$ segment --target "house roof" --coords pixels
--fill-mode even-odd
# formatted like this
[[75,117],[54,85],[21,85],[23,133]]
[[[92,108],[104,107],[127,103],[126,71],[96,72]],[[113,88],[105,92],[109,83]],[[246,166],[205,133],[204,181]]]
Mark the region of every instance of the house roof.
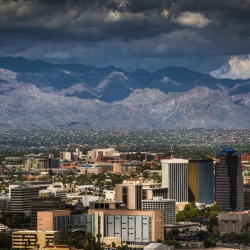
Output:
[[150,249],[169,249],[170,247],[162,243],[151,243],[144,248],[145,250]]

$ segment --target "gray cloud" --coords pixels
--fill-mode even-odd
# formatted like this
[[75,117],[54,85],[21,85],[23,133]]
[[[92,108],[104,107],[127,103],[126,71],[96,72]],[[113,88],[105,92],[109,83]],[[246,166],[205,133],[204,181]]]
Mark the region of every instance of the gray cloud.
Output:
[[7,1],[0,0],[0,55],[21,56],[32,59],[42,59],[53,62],[77,62],[99,66],[105,66],[112,65],[122,67],[131,71],[140,66],[151,71],[170,65],[185,66],[192,69],[204,72],[214,71],[228,61],[229,56],[250,54],[250,0],[223,1],[201,0],[93,0],[35,0],[29,1],[25,0]]

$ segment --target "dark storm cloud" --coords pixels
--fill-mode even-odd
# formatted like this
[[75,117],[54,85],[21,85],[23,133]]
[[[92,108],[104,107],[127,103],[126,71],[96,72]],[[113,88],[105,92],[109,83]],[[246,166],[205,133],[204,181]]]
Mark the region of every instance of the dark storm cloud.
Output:
[[250,0],[144,0],[58,0],[6,1],[0,0],[0,55],[22,56],[33,59],[37,58],[60,62],[79,62],[101,66],[113,65],[132,70],[138,67],[143,67],[151,70],[163,67],[171,64],[188,67],[206,72],[220,66],[222,62],[228,60],[229,55],[250,54]]

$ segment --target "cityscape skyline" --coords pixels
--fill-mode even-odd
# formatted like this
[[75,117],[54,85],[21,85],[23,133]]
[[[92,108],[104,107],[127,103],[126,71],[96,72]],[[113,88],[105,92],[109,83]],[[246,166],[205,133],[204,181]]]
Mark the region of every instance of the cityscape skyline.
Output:
[[[250,183],[249,154],[240,154],[233,149],[228,147],[213,155],[217,158],[195,160],[175,157],[172,147],[168,154],[143,152],[132,152],[122,153],[112,148],[95,148],[84,155],[79,148],[72,151],[60,151],[60,158],[55,158],[53,154],[33,154],[20,156],[4,157],[8,164],[2,165],[2,171],[0,176],[2,193],[0,201],[0,208],[3,212],[3,218],[10,218],[2,221],[2,228],[12,231],[13,226],[18,229],[12,236],[13,248],[18,249],[29,242],[27,249],[35,249],[37,244],[42,245],[46,243],[50,246],[63,242],[59,235],[70,232],[83,231],[94,236],[96,242],[100,241],[108,247],[113,241],[116,246],[126,244],[131,248],[135,243],[140,249],[152,241],[171,239],[173,230],[189,230],[180,237],[189,237],[193,240],[200,230],[205,231],[208,235],[213,232],[218,236],[232,232],[240,234],[248,231],[247,225],[250,219],[249,212],[249,190]],[[22,227],[26,230],[20,230],[18,221],[23,221]],[[43,232],[46,237],[41,239],[38,232]],[[54,237],[50,241],[46,242],[49,237]],[[211,220],[212,225],[206,222]]]
[[250,25],[250,0],[24,0],[0,0],[0,245],[0,249],[49,250],[70,250],[74,249],[95,250],[165,250],[183,247],[197,248],[221,246],[249,250],[250,238]]

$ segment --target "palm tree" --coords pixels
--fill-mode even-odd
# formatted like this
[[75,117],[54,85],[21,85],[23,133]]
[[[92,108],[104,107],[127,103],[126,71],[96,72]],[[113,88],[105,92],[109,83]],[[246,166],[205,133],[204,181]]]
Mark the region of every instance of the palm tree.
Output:
[[[24,233],[23,235],[22,233],[22,241],[24,244],[25,237]],[[26,243],[25,242],[25,244],[26,244]],[[23,244],[23,246],[24,246],[24,245]]]
[[36,233],[34,236],[35,241],[34,245],[37,249],[38,247],[37,248],[38,243],[37,245],[38,239]]

